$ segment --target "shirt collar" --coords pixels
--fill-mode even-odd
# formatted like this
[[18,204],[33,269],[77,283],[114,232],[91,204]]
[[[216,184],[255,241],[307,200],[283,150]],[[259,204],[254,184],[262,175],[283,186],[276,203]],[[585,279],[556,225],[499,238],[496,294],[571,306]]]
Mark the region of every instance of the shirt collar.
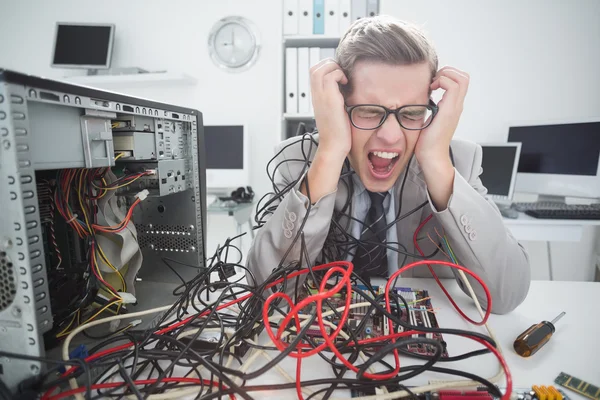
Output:
[[[354,173],[353,175],[352,173],[352,179],[354,187],[353,197],[357,197],[362,195],[366,190],[366,189],[359,177],[358,174]],[[394,187],[396,186],[395,182],[394,184],[388,191],[388,192],[392,197],[394,191]]]

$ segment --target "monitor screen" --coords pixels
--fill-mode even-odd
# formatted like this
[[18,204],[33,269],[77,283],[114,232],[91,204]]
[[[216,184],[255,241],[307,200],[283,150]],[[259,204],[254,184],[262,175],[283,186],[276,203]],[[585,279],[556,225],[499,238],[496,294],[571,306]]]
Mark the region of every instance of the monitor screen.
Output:
[[554,125],[531,126],[509,127],[508,142],[522,142],[520,161],[518,168],[518,173],[555,174],[585,176],[597,176],[600,151],[600,122],[590,122],[588,123],[558,124]]
[[204,126],[204,131],[206,155],[206,169],[244,169],[244,133],[243,126]]
[[55,41],[55,47],[53,57],[53,66],[62,67],[67,66],[71,67],[76,66],[86,67],[107,68],[110,66],[110,62],[112,47],[112,42],[114,31],[114,25],[87,25],[65,24],[58,24]]
[[510,196],[511,185],[513,177],[514,166],[518,151],[517,146],[490,146],[482,145],[483,152],[482,165],[483,173],[479,176],[484,186],[488,189],[488,193],[491,195],[507,197]]

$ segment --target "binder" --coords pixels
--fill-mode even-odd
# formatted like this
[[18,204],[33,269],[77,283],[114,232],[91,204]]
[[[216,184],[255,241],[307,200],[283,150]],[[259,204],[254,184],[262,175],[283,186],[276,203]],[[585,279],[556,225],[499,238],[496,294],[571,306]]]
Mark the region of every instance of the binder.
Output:
[[314,15],[313,24],[313,34],[324,34],[324,0],[314,0],[313,5],[313,17]]
[[348,29],[351,23],[351,0],[340,0],[338,18],[339,22],[339,33],[342,37]]
[[366,0],[351,0],[351,11],[352,21],[355,21],[366,16],[367,14],[367,5]]
[[283,7],[283,35],[294,35],[298,34],[298,24],[299,20],[298,15],[298,0],[284,0]]
[[325,10],[324,21],[324,34],[331,36],[339,36],[339,16],[338,18],[339,10],[339,0],[325,0],[324,3]]
[[378,15],[379,11],[379,0],[366,0],[367,2],[366,15],[370,17],[377,15]]
[[310,93],[309,48],[307,47],[298,48],[298,113],[308,113],[310,110],[310,99],[309,101]]
[[320,55],[321,48],[315,47],[311,47],[309,50],[309,65],[311,68],[315,65],[322,59]]
[[295,114],[298,113],[298,81],[297,83],[298,75],[297,71],[298,65],[298,55],[297,48],[286,48],[285,73],[286,107],[286,113],[291,113]]
[[322,60],[326,58],[334,58],[335,56],[335,49],[333,48],[320,48],[320,60]]
[[303,35],[313,35],[313,0],[298,0],[298,17],[299,19],[298,34]]
[[[311,47],[309,50],[309,67],[311,68],[315,65],[321,60],[320,55],[320,51],[321,49],[317,47]],[[312,101],[312,92],[309,98],[309,113],[313,113],[314,111]],[[309,88],[310,86],[310,75],[309,77]]]

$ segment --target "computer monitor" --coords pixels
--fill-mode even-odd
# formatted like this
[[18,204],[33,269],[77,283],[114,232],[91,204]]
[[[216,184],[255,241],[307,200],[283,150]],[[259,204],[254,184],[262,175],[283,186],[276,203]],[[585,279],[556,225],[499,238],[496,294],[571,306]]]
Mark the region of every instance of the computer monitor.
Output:
[[483,156],[482,159],[482,174],[480,175],[483,185],[488,189],[488,194],[494,201],[502,203],[512,201],[514,190],[517,170],[521,149],[521,143],[482,143]]
[[204,125],[204,131],[206,156],[206,169],[207,189],[212,192],[216,192],[248,185],[250,184],[248,145],[248,138],[247,129],[241,125]]
[[115,25],[111,24],[71,23],[63,23],[59,22],[57,25],[53,52],[52,67],[63,68],[106,69],[110,68],[114,37]]
[[518,169],[516,191],[540,194],[543,199],[564,201],[564,197],[600,198],[600,118],[589,121],[581,121],[565,123],[523,124],[509,127],[508,142],[522,142],[520,162]]

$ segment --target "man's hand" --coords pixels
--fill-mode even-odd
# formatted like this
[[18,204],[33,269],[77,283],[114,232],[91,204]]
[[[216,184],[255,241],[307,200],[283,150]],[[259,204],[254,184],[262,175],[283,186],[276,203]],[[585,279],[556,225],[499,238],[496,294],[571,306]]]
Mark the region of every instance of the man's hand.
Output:
[[438,210],[446,209],[452,191],[454,172],[449,154],[450,143],[458,124],[462,110],[470,79],[467,73],[451,67],[442,67],[435,76],[431,85],[431,90],[445,89],[442,99],[438,104],[439,110],[432,123],[420,133],[415,149],[415,155],[423,170],[431,199]]
[[312,67],[310,72],[312,100],[317,128],[319,132],[319,144],[310,168],[307,174],[307,179],[301,187],[301,192],[306,195],[310,195],[310,203],[315,203],[322,197],[336,190],[343,164],[352,146],[350,122],[345,109],[344,99],[338,85],[348,83],[347,78],[337,63],[331,59],[325,59]]
[[415,154],[418,160],[421,165],[426,164],[433,159],[444,156],[448,157],[450,143],[458,124],[462,110],[469,83],[469,74],[451,67],[444,67],[438,71],[430,87],[432,91],[439,89],[445,90],[442,99],[438,104],[439,110],[432,123],[420,133],[415,149]]
[[329,58],[322,61],[312,67],[310,72],[312,100],[317,128],[319,132],[319,150],[323,150],[330,157],[343,162],[351,149],[351,131],[349,118],[345,110],[344,98],[337,85],[349,83],[347,78],[339,66],[333,59]]

